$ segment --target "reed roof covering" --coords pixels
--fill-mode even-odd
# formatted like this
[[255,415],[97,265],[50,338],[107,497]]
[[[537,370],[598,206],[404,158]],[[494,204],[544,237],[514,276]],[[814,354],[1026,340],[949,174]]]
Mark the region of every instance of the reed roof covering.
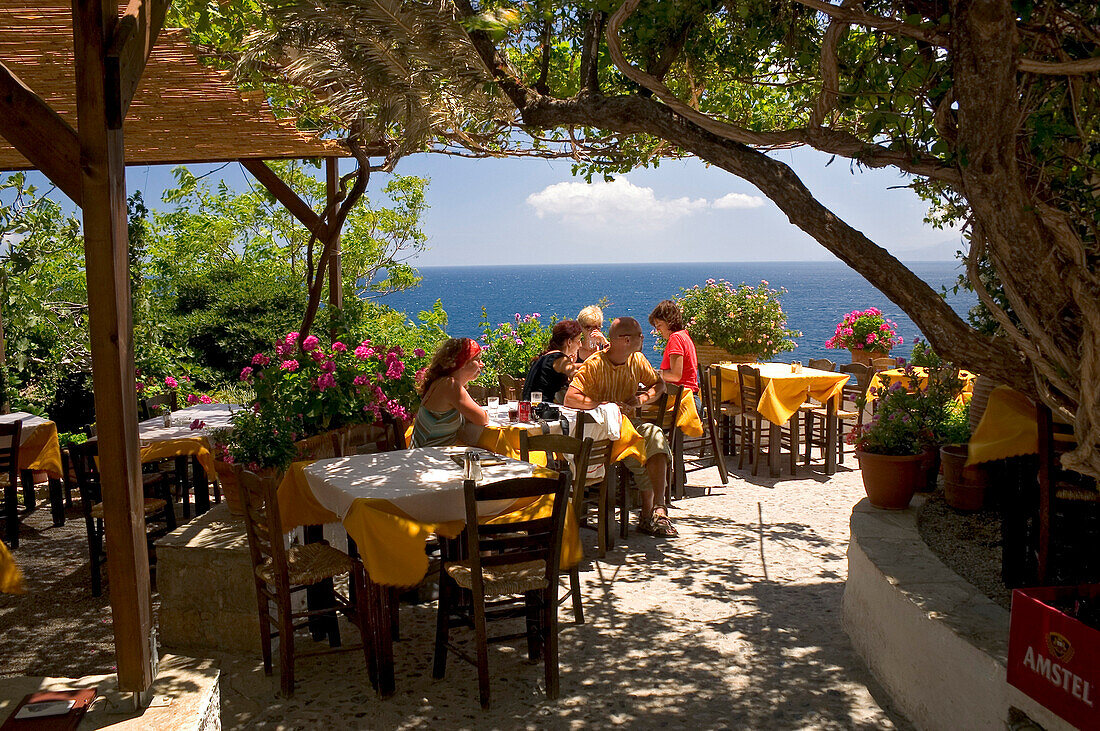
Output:
[[[233,83],[230,74],[202,65],[184,30],[165,28],[160,33],[124,121],[125,158],[128,165],[215,162],[247,158],[264,159],[348,156],[348,151],[338,143],[297,129],[292,119],[277,119],[260,93],[242,93]],[[73,129],[77,129],[76,88],[70,3],[57,0],[4,0],[0,6],[0,59],[21,81],[51,106]],[[0,170],[30,169],[35,167],[0,137]]]

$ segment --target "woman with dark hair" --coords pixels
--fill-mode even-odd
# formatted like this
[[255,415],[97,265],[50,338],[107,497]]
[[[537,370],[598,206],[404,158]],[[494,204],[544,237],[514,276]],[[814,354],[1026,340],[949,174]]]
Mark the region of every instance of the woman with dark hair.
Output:
[[466,390],[466,385],[477,377],[483,368],[480,345],[468,338],[446,340],[438,349],[417,388],[422,401],[416,415],[411,442],[411,447],[447,446],[457,444],[459,430],[465,421],[483,426],[488,423],[488,416],[485,410],[477,405]]
[[649,322],[667,343],[660,367],[661,378],[667,383],[680,385],[696,394],[699,392],[698,373],[698,364],[695,346],[683,324],[681,312],[677,303],[671,300],[663,300],[654,309],[649,317]]
[[554,325],[549,343],[543,353],[532,364],[526,376],[522,399],[528,401],[533,390],[543,393],[543,400],[561,403],[565,389],[576,368],[576,357],[584,335],[583,327],[575,320],[563,320]]

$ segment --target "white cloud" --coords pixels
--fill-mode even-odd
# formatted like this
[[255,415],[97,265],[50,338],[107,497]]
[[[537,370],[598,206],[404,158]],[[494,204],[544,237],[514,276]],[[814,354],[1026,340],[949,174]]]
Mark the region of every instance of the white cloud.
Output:
[[764,203],[764,199],[759,196],[754,196],[738,193],[730,193],[712,202],[715,209],[748,209],[761,207]]
[[622,177],[610,182],[596,182],[589,184],[577,182],[566,182],[554,184],[528,196],[526,200],[540,218],[551,216],[578,223],[590,223],[600,225],[619,225],[642,224],[651,226],[670,222],[707,208],[709,204],[706,199],[690,199],[686,197],[671,199],[658,199],[652,188],[637,186]]

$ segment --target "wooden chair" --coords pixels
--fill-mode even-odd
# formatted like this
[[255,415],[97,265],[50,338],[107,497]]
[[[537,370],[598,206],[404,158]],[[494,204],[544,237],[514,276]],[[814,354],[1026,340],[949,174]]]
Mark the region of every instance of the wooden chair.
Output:
[[525,380],[522,378],[517,378],[504,374],[499,374],[498,377],[500,392],[500,398],[502,402],[513,401],[519,400],[522,394]]
[[[296,658],[362,649],[369,669],[373,666],[373,654],[364,602],[355,603],[334,589],[332,593],[332,604],[323,608],[294,612],[291,608],[291,595],[308,587],[346,574],[358,597],[365,597],[365,572],[361,563],[323,542],[292,546],[286,550],[276,494],[276,482],[271,479],[262,479],[249,471],[242,471],[240,479],[242,501],[245,508],[245,523],[252,564],[258,608],[264,671],[269,676],[272,672],[272,637],[279,637],[280,685],[283,694],[289,698],[294,692],[294,662]],[[294,630],[308,626],[309,617],[323,615],[334,625],[336,621],[333,608],[343,612],[358,626],[362,641],[360,645],[340,646],[335,634],[337,646],[305,652],[296,652]],[[275,616],[270,612],[274,604]]]
[[150,419],[161,413],[161,407],[168,406],[170,412],[178,410],[178,397],[176,391],[170,391],[155,396],[139,400],[138,405],[138,413],[140,421]]
[[345,443],[342,448],[343,455],[368,454],[382,452],[393,451],[397,448],[393,425],[382,422],[370,424],[359,424],[352,426],[347,430]]
[[739,441],[741,434],[739,423],[740,407],[730,401],[733,394],[724,393],[721,374],[721,368],[717,365],[710,365],[706,370],[705,377],[700,379],[701,384],[705,382],[710,393],[710,402],[712,407],[713,417],[718,427],[718,439],[721,446],[721,450],[724,455],[732,455],[739,452]]
[[874,372],[879,372],[887,370],[891,370],[897,368],[897,360],[894,358],[884,357],[882,358],[876,358],[872,359],[871,366]]
[[470,383],[466,387],[467,391],[471,397],[478,405],[485,406],[487,403],[487,399],[490,394],[487,387],[483,385]]
[[0,482],[3,482],[4,494],[5,541],[10,548],[14,549],[18,547],[19,525],[18,500],[19,453],[22,422],[18,420],[10,423],[0,423]]
[[[69,445],[69,457],[78,483],[81,505],[88,537],[91,567],[92,596],[100,596],[102,592],[101,568],[107,557],[104,542],[102,487],[96,458],[98,454],[98,442],[93,441],[82,444]],[[146,490],[153,489],[160,497],[144,497],[142,507],[146,523],[146,532],[150,545],[150,561],[156,560],[152,547],[152,539],[176,529],[176,518],[168,481],[161,475],[143,475]],[[162,520],[165,527],[155,527],[151,521],[155,518]]]
[[[580,495],[582,511],[576,514],[579,520],[582,516],[585,504],[594,492],[597,511],[598,557],[605,558],[607,550],[614,548],[614,536],[611,526],[612,509],[611,490],[613,466],[611,462],[613,442],[608,439],[593,441],[589,454],[588,463],[583,488],[579,493],[574,492],[574,501]],[[585,440],[585,431],[589,424],[595,424],[594,417],[584,412],[578,412],[573,435],[576,439]]]
[[[682,386],[675,384],[665,384],[664,391],[651,407],[647,405],[640,410],[639,418],[644,422],[656,425],[663,431],[673,456],[669,463],[667,473],[666,505],[674,498],[679,498],[686,494],[685,479],[682,472],[683,452],[683,443],[682,436],[676,422],[680,404],[685,391]],[[687,397],[691,397],[690,390]]]
[[[698,437],[688,437],[678,427],[674,433],[674,439],[678,441],[672,445],[674,455],[680,455],[674,466],[675,483],[679,490],[679,497],[686,496],[686,474],[715,466],[717,466],[722,485],[728,484],[728,475],[718,441],[718,428],[715,420],[709,385],[700,367],[700,400],[703,407],[697,411],[703,427],[703,434]],[[694,399],[694,394],[686,390],[681,399]]]
[[[871,367],[860,364],[853,363],[840,366],[840,372],[849,373],[849,381],[842,387],[841,400],[836,412],[837,424],[836,450],[839,463],[844,463],[846,437],[853,429],[863,425],[863,411],[859,405],[859,400],[866,395],[873,373]],[[804,414],[805,447],[804,464],[810,464],[812,447],[821,448],[823,457],[827,442],[827,436],[825,432],[827,421],[827,407],[823,405],[816,405]]]
[[[490,703],[488,642],[526,637],[530,660],[543,659],[546,691],[549,700],[559,696],[557,599],[559,566],[569,481],[563,473],[555,479],[535,477],[514,479],[478,486],[472,481],[464,481],[466,516],[465,545],[466,559],[462,560],[454,553],[452,541],[442,564],[433,671],[434,679],[445,675],[450,628],[458,624],[469,626],[469,615],[460,607],[459,590],[471,594],[472,618],[476,634],[479,695],[482,708],[488,708]],[[545,499],[553,497],[552,517],[506,523],[478,524],[478,503],[497,500]],[[526,617],[526,633],[489,638],[487,628],[488,619]]]
[[[571,489],[569,499],[573,507],[574,515],[580,517],[583,503],[585,485],[592,445],[592,438],[579,439],[566,435],[530,435],[525,431],[520,432],[520,459],[529,463],[531,451],[547,453],[548,462],[553,457],[571,456],[573,463],[572,470]],[[562,601],[568,600],[571,596],[575,625],[584,624],[584,619],[579,578],[579,566],[574,566],[569,573],[570,592]],[[564,472],[568,475],[568,466]]]
[[836,363],[826,358],[813,358],[808,361],[808,367],[819,370],[834,372],[836,371]]
[[1061,465],[1061,456],[1077,447],[1073,426],[1055,420],[1049,408],[1039,403],[1037,410],[1039,433],[1039,494],[1036,553],[1036,577],[1038,585],[1092,583],[1100,580],[1100,559],[1096,554],[1096,544],[1100,537],[1100,494],[1096,480],[1081,473],[1064,469]]
[[[738,469],[742,469],[747,445],[752,447],[752,475],[758,474],[760,463],[763,456],[764,418],[757,409],[762,389],[762,380],[759,368],[744,364],[739,364],[738,369],[741,409],[740,413],[742,437],[742,448],[739,455]],[[798,411],[786,424],[786,434],[781,427],[778,439],[774,439],[772,425],[768,427],[767,452],[769,465],[775,449],[780,449],[786,444],[790,449],[790,467],[792,475],[796,474],[799,447],[798,428]]]

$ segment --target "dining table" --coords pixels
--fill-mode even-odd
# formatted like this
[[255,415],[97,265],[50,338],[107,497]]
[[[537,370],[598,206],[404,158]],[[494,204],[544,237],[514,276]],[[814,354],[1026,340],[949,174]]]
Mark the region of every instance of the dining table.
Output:
[[[928,389],[929,380],[929,372],[927,368],[921,366],[911,367],[911,373],[902,368],[890,369],[875,373],[871,379],[868,389],[868,401],[873,400],[873,394],[890,388],[895,384],[900,384],[906,388]],[[961,389],[958,399],[962,402],[969,401],[973,393],[974,382],[977,375],[966,370],[959,370],[958,377]]]
[[[33,473],[37,471],[46,473],[49,480],[52,521],[55,526],[64,525],[65,516],[61,482],[63,475],[58,429],[54,421],[25,412],[20,411],[0,415],[0,423],[21,422],[18,466],[24,495],[24,504],[27,511],[35,508],[34,484]],[[10,503],[17,497],[13,486],[6,494],[6,515],[12,516],[17,507]],[[17,546],[17,536],[13,536],[13,527],[9,526],[8,534],[13,546]]]
[[[849,378],[848,374],[797,366],[787,363],[764,362],[747,364],[760,371],[760,395],[755,409],[769,424],[769,443],[777,444],[780,438],[782,425],[796,415],[809,397],[826,406],[826,427],[825,472],[830,475],[836,472],[836,441],[838,437],[838,420],[836,415],[843,389]],[[722,401],[740,405],[740,381],[736,363],[717,363],[721,378],[720,392]],[[772,477],[779,477],[779,450],[769,450],[769,472]]]
[[[418,448],[293,463],[278,487],[278,504],[284,532],[303,526],[341,523],[367,570],[368,601],[378,619],[370,631],[379,662],[378,686],[384,696],[393,693],[392,635],[390,630],[397,607],[395,595],[398,588],[415,586],[425,577],[429,564],[424,545],[432,533],[448,540],[461,534],[465,524],[462,458],[468,446]],[[481,464],[485,484],[518,477],[558,475],[547,468],[501,455],[486,455]],[[479,520],[494,522],[534,518],[549,513],[550,504],[498,501],[485,505]],[[563,570],[575,566],[582,556],[577,520],[568,506],[561,560]]]

